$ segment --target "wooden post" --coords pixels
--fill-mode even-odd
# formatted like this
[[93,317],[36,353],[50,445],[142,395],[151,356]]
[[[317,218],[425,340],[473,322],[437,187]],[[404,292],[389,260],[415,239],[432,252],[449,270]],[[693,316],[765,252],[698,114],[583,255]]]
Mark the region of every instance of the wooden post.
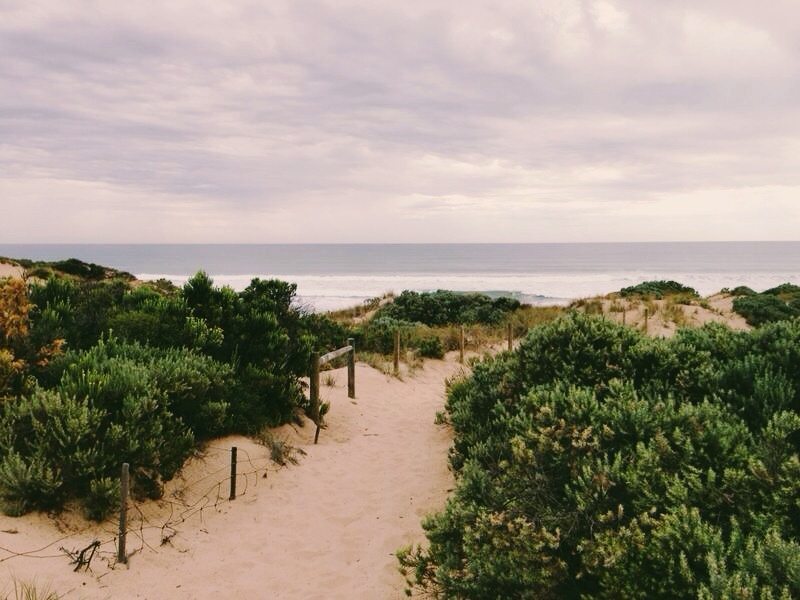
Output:
[[351,351],[348,354],[348,398],[355,398],[355,347],[353,338],[348,338],[347,343],[351,347]]
[[396,376],[399,372],[400,350],[400,331],[396,330],[394,333],[394,372]]
[[311,417],[316,426],[314,443],[317,444],[320,428],[320,401],[319,397],[320,381],[320,354],[316,352],[312,354],[311,362],[310,391]]
[[230,495],[229,500],[235,500],[236,496],[237,474],[237,447],[233,446],[231,449],[231,454],[230,487]]
[[645,307],[644,317],[645,315],[644,328],[644,332],[647,333],[649,328],[649,309]]
[[625,325],[626,325],[626,319],[627,309],[625,308],[623,308],[622,320],[622,324]]
[[459,347],[460,351],[459,360],[462,364],[464,362],[465,346],[465,335],[464,326],[461,324],[460,329],[459,337],[460,335],[459,343]]
[[118,547],[117,561],[123,564],[127,564],[126,547],[127,519],[127,504],[129,493],[129,463],[123,463],[121,468],[120,489],[121,494],[120,507]]
[[513,347],[513,327],[511,323],[509,322],[507,326],[508,349],[508,351],[512,351]]

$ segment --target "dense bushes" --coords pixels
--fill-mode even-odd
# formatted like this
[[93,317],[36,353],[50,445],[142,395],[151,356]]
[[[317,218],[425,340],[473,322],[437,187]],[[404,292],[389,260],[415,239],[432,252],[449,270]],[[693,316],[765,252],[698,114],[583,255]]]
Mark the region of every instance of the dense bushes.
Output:
[[462,293],[441,290],[436,292],[423,292],[405,291],[395,298],[393,302],[382,307],[378,312],[378,316],[392,318],[397,320],[434,326],[457,324],[498,324],[509,314],[521,306],[519,301],[506,297],[492,298],[484,294]]
[[760,294],[754,293],[742,294],[735,298],[733,304],[733,310],[743,316],[751,326],[759,326],[768,323],[790,319],[800,316],[800,287],[787,283],[768,290]]
[[483,337],[490,330],[507,321],[519,316],[523,309],[517,300],[503,297],[494,299],[483,294],[468,294],[439,290],[441,291],[420,293],[406,290],[389,303],[380,308],[371,318],[357,327],[355,333],[359,349],[385,354],[392,353],[395,332],[400,331],[402,347],[412,349],[421,357],[441,358],[445,351],[457,349],[459,343],[456,325],[469,325],[472,332]]
[[200,272],[181,289],[115,280],[92,281],[54,277],[28,287],[19,280],[0,282],[0,398],[7,396],[0,409],[0,498],[6,511],[16,514],[29,510],[60,508],[69,498],[81,499],[90,518],[102,518],[115,503],[117,472],[122,461],[131,463],[134,494],[157,498],[163,483],[173,477],[201,440],[229,432],[249,433],[290,420],[304,401],[299,377],[307,374],[311,350],[347,338],[347,331],[322,316],[305,314],[294,305],[295,286],[284,282],[254,279],[242,293],[214,286],[211,278]]
[[0,493],[7,512],[18,513],[33,509],[57,508],[68,498],[82,498],[90,516],[99,518],[112,504],[116,489],[108,480],[116,477],[122,461],[132,464],[134,494],[145,497],[159,497],[162,482],[173,477],[194,449],[196,440],[216,435],[225,430],[228,406],[227,391],[232,372],[230,367],[189,350],[181,349],[162,350],[121,342],[112,338],[99,343],[89,351],[70,352],[52,362],[40,386],[30,394],[5,403],[0,420]]
[[619,292],[622,297],[642,296],[661,299],[665,296],[672,295],[686,295],[692,297],[699,297],[698,292],[694,289],[674,281],[658,280],[660,281],[647,281],[637,285],[624,288]]
[[748,333],[735,333],[718,324],[679,332],[673,340],[648,339],[637,332],[594,317],[573,315],[533,330],[517,352],[506,353],[477,365],[471,377],[452,384],[447,403],[456,438],[451,460],[458,477],[457,487],[445,510],[424,522],[431,547],[401,553],[401,560],[415,582],[447,598],[788,598],[800,595],[800,501],[800,322],[780,323]]

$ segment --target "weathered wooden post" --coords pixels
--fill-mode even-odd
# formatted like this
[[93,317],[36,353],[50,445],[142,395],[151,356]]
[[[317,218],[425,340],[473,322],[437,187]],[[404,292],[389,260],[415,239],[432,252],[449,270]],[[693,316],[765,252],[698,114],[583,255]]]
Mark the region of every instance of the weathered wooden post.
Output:
[[513,347],[513,327],[511,322],[509,322],[507,326],[508,349],[508,351],[512,351]]
[[355,398],[355,347],[353,338],[348,338],[347,342],[351,349],[348,355],[348,398]]
[[622,324],[625,325],[626,325],[626,319],[627,309],[625,306],[623,309],[622,320]]
[[465,335],[464,326],[462,325],[460,326],[459,341],[459,360],[462,364],[464,362],[465,346]]
[[320,381],[320,353],[314,352],[311,358],[310,395],[311,413],[311,417],[316,426],[314,443],[317,444],[320,428],[320,401],[319,397]]
[[396,376],[399,372],[400,354],[400,333],[399,329],[394,331],[394,372]]
[[230,493],[229,500],[235,500],[236,496],[237,476],[237,447],[233,446],[231,449],[230,476]]
[[645,319],[644,324],[644,332],[647,333],[649,329],[649,309],[645,307],[644,315]]
[[118,547],[117,561],[123,564],[127,564],[126,547],[127,519],[127,504],[129,493],[129,463],[123,463],[121,468],[120,489],[121,494],[120,507]]

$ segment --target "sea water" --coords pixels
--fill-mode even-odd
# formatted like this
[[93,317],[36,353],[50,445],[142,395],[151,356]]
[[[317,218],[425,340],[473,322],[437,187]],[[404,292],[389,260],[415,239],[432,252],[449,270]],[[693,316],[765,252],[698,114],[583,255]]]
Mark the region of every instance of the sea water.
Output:
[[649,279],[672,279],[691,286],[706,296],[728,286],[747,285],[759,291],[787,281],[800,283],[800,242],[695,242],[687,243],[521,244],[386,244],[204,245],[124,245],[0,244],[0,256],[51,261],[73,257],[130,272],[142,279],[166,278],[180,285],[202,268],[219,284],[242,290],[254,277],[277,278],[297,283],[299,301],[316,310],[327,310],[355,305],[371,297],[407,289],[421,291],[444,289],[510,295],[532,304],[563,304],[577,298],[603,294]]

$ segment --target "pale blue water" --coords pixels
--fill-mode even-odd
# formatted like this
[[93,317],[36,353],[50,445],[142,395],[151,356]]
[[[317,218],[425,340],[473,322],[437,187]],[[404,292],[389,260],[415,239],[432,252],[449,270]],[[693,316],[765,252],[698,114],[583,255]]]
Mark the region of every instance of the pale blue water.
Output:
[[575,298],[605,293],[648,279],[675,279],[696,288],[706,295],[727,287],[745,284],[759,290],[787,281],[800,282],[800,242],[704,242],[694,243],[523,244],[291,245],[43,245],[0,244],[0,255],[53,261],[73,257],[125,270],[145,279],[165,277],[180,284],[200,268],[212,275],[218,283],[241,289],[254,277],[277,277],[297,283],[301,299],[319,309],[348,306],[388,291],[447,289],[466,291],[489,291],[513,294],[528,302],[561,303]]

